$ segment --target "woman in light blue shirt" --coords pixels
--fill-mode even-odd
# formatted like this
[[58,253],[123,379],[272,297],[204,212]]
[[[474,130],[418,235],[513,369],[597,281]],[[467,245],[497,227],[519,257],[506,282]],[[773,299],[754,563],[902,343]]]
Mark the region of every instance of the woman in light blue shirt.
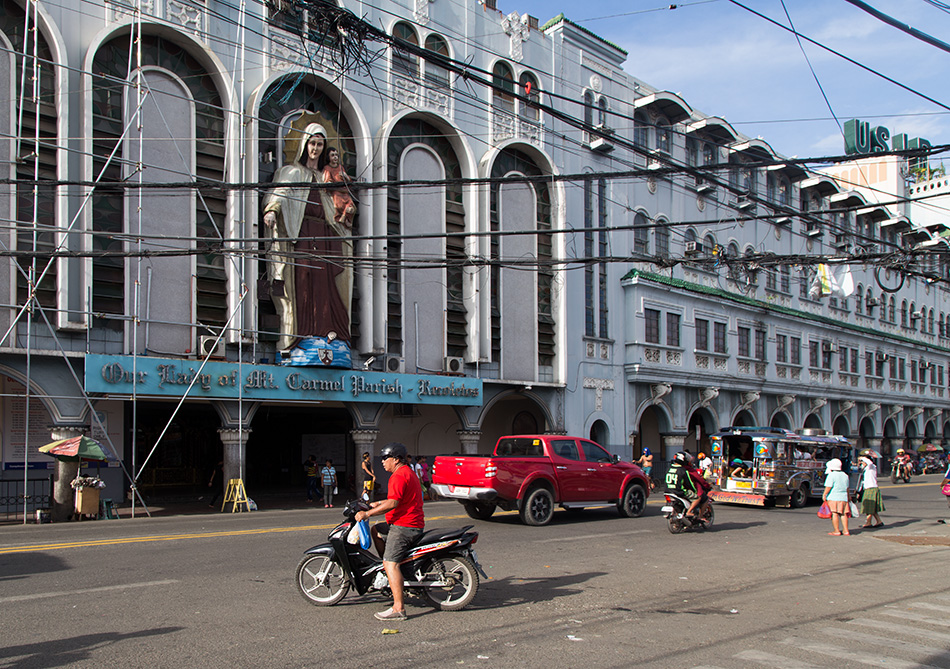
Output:
[[829,461],[826,465],[826,478],[824,484],[823,500],[829,507],[834,532],[828,533],[833,536],[850,536],[848,525],[849,503],[849,478],[842,470],[842,461],[836,458]]

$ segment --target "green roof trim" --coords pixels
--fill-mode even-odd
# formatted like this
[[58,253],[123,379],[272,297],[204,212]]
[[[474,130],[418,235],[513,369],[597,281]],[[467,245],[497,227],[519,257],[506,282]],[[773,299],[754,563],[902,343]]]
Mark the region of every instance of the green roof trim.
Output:
[[950,353],[950,348],[926,343],[907,337],[885,333],[875,329],[849,324],[828,316],[819,315],[774,304],[742,295],[734,294],[720,288],[709,287],[678,279],[636,269],[631,269],[621,280],[638,278],[690,292],[721,298],[720,299],[785,315],[798,319],[815,322],[866,335],[890,340],[945,353]]
[[545,23],[540,29],[543,32],[555,26],[559,23],[566,23],[581,31],[619,51],[625,56],[629,55],[627,51],[621,47],[603,38],[586,28],[566,18],[564,13],[560,13]]

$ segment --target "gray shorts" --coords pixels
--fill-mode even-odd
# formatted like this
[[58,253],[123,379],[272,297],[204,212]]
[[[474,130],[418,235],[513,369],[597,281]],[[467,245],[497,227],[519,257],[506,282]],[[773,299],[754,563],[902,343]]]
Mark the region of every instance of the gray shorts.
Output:
[[390,525],[381,522],[377,527],[377,531],[380,537],[385,539],[384,561],[399,563],[406,558],[409,552],[424,532],[423,528],[412,528]]

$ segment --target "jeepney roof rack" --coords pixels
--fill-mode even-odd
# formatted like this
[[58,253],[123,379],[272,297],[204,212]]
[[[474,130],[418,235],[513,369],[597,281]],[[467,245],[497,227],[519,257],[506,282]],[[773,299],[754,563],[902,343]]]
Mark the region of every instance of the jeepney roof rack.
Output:
[[729,427],[722,427],[720,430],[721,433],[730,432],[754,432],[778,434],[793,434],[793,432],[783,428],[755,426],[731,426]]

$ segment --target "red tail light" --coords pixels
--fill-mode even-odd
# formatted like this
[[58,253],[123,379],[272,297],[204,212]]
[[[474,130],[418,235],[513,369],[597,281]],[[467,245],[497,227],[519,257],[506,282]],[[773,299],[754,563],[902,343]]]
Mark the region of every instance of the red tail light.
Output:
[[497,476],[497,465],[492,464],[488,464],[485,468],[485,478],[491,478]]
[[474,545],[478,540],[478,534],[475,534],[475,535],[471,542],[471,545]]

